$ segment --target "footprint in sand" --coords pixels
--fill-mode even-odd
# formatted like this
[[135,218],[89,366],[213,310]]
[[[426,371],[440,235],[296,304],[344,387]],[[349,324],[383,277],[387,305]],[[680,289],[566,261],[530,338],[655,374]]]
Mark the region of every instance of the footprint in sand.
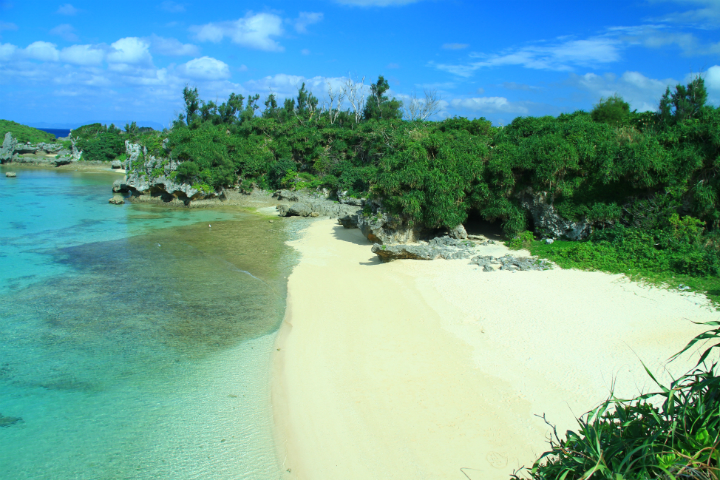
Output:
[[492,451],[486,455],[486,459],[490,465],[494,468],[500,469],[505,467],[508,463],[508,458],[501,453]]

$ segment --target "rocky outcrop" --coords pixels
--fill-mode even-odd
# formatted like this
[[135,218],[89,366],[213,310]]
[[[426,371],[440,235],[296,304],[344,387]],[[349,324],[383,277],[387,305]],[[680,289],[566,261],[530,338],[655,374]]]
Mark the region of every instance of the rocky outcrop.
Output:
[[548,261],[544,259],[540,260],[536,256],[530,257],[516,257],[508,254],[502,257],[484,256],[478,256],[471,259],[471,262],[482,267],[483,271],[489,272],[497,270],[522,271],[540,271],[552,269],[552,264]]
[[337,196],[339,203],[349,205],[358,206],[362,207],[365,203],[365,198],[357,198],[351,197],[347,195],[347,191],[337,190]]
[[346,218],[357,217],[361,210],[360,206],[339,203],[330,200],[324,195],[308,192],[301,192],[285,190],[278,190],[272,196],[279,200],[293,202],[289,204],[283,204],[276,207],[280,216],[287,217],[291,216],[312,217],[316,217],[321,216],[335,218]]
[[16,162],[17,163],[26,163],[57,166],[72,162],[72,157],[63,155],[63,153],[70,153],[63,149],[63,145],[52,143],[18,143],[11,133],[7,132],[4,137],[2,148],[0,148],[0,163]]
[[363,214],[358,216],[357,226],[368,240],[375,243],[386,244],[395,244],[414,243],[419,241],[424,231],[419,225],[412,223],[404,216],[385,213],[378,209],[376,214],[369,215]]
[[5,175],[8,178],[13,178],[17,177],[16,173],[14,172],[6,172]]
[[123,165],[121,161],[119,160],[113,160],[111,163],[111,168],[114,169],[122,169]]
[[146,195],[162,197],[164,201],[171,201],[175,199],[179,199],[187,204],[193,200],[209,198],[221,195],[214,191],[204,192],[186,183],[176,180],[175,172],[181,163],[168,158],[157,158],[152,155],[148,155],[147,148],[125,141],[127,158],[122,166],[128,172],[124,181],[116,181],[113,185],[113,192],[131,192],[135,196]]
[[121,205],[125,203],[125,202],[124,198],[120,195],[114,195],[113,197],[109,199],[108,203],[117,205]]
[[552,203],[552,199],[548,193],[544,192],[535,193],[531,191],[526,191],[520,197],[520,205],[529,212],[532,217],[536,233],[550,237],[565,237],[571,240],[578,240],[586,238],[592,231],[592,226],[590,222],[583,220],[575,222],[564,218],[557,213]]
[[454,239],[446,236],[435,238],[427,242],[421,242],[414,244],[383,244],[375,243],[371,249],[383,262],[387,262],[399,259],[416,259],[421,260],[448,259],[468,259],[478,254],[478,248],[481,246],[471,241]]
[[468,238],[468,235],[466,230],[462,224],[459,224],[454,228],[449,231],[448,235],[452,238],[463,240]]
[[15,149],[17,145],[17,141],[13,138],[11,133],[7,132],[4,137],[2,148],[0,148],[0,163],[6,163],[12,160],[15,153]]

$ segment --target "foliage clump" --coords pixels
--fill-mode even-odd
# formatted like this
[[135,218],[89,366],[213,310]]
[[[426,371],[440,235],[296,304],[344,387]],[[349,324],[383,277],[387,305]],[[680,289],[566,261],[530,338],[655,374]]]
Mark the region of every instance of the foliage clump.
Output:
[[[549,450],[540,457],[528,472],[531,480],[577,480],[594,478],[600,480],[717,480],[720,476],[720,379],[717,359],[708,362],[708,358],[720,344],[714,344],[705,350],[694,368],[666,386],[661,383],[645,368],[660,390],[630,399],[620,399],[612,396],[600,405],[578,419],[577,431],[568,431],[562,439],[554,429]],[[714,328],[693,339],[675,358],[703,340],[717,340],[720,336],[720,322],[707,322]]]
[[619,95],[616,94],[606,99],[601,98],[599,103],[595,106],[591,112],[591,118],[596,122],[606,123],[612,125],[617,125],[622,124],[630,112],[630,105],[622,99]]

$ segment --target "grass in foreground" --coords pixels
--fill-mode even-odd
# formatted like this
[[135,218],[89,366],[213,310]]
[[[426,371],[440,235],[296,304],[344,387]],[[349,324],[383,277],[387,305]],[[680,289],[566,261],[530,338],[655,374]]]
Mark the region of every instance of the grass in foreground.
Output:
[[[561,439],[554,428],[549,451],[545,452],[526,473],[533,480],[638,480],[718,480],[720,472],[720,378],[717,374],[717,358],[708,364],[707,360],[720,342],[706,349],[693,369],[667,386],[663,385],[646,369],[659,388],[658,392],[642,395],[628,400],[618,399],[613,396],[580,418],[577,431],[570,431]],[[692,340],[675,358],[701,341],[720,339],[720,322],[707,322],[714,328]],[[512,477],[520,480],[516,472]]]

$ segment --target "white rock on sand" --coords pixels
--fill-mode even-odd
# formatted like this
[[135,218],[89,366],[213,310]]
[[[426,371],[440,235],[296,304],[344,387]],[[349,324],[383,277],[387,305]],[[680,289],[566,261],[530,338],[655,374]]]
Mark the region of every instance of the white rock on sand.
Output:
[[[605,399],[614,383],[617,396],[630,396],[653,387],[640,362],[661,374],[665,361],[704,328],[689,322],[720,319],[701,296],[638,286],[621,276],[559,269],[545,272],[483,272],[466,260],[398,261],[381,265],[358,230],[345,230],[330,219],[311,223],[301,239],[291,244],[303,255],[289,279],[287,315],[276,341],[273,380],[273,402],[279,458],[287,479],[507,479],[514,469],[530,465],[547,447],[548,427],[534,414],[545,414],[561,433],[576,426],[575,418]],[[668,365],[670,372],[681,373],[691,366],[691,357]],[[492,246],[485,254],[502,255],[503,246]]]

